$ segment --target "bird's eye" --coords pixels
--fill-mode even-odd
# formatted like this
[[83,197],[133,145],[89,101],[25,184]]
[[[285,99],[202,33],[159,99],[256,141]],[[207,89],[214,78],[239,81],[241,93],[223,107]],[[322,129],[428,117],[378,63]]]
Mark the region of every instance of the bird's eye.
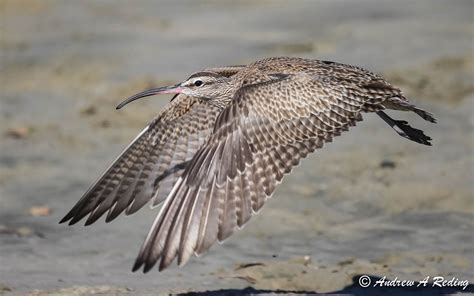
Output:
[[194,83],[194,85],[198,87],[202,85],[204,83],[200,80],[196,80]]

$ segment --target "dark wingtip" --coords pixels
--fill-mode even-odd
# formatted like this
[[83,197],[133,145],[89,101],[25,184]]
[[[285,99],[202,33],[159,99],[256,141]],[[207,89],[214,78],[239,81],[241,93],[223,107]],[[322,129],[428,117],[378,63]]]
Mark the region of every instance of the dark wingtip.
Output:
[[[59,224],[63,224],[63,223],[67,222],[75,217],[75,213],[74,209],[70,211],[59,221]],[[69,223],[69,225],[73,225],[71,224]]]
[[79,222],[85,215],[75,215],[73,216],[72,216],[68,224],[69,226],[70,224],[70,226],[75,224]]
[[143,273],[147,273],[152,269],[156,262],[152,262],[146,261],[144,264]]
[[66,222],[70,219],[67,214],[66,216],[62,218],[59,222],[59,224],[62,224]]
[[168,266],[168,264],[164,264],[164,260],[161,260],[160,264],[158,269],[159,271],[160,272],[167,268]]
[[89,218],[93,216],[91,216],[85,221],[84,226],[88,226],[94,223],[98,218],[94,219]]
[[73,219],[69,221],[68,225],[71,226],[77,223],[78,221],[77,219],[77,221]]
[[123,211],[124,210],[114,210],[117,208],[115,208],[111,211],[109,211],[106,217],[105,222],[108,223],[109,223],[119,216]]
[[137,270],[141,268],[142,264],[143,264],[142,261],[137,258],[132,268],[132,272],[136,272]]
[[136,272],[138,270],[143,266],[143,273],[147,273],[153,268],[156,263],[157,260],[152,260],[145,258],[145,255],[143,251],[141,251],[137,257],[135,261],[134,265],[132,269],[132,272]]

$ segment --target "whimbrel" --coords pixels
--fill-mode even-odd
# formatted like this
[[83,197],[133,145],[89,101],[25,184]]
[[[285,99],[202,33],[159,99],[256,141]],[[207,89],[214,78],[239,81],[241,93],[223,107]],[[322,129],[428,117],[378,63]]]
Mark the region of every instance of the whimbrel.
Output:
[[129,98],[119,105],[117,109],[134,100],[148,96],[167,93],[176,94],[168,105],[131,143],[61,221],[75,224],[89,214],[85,224],[92,224],[107,211],[106,222],[111,221],[124,211],[128,215],[134,213],[151,200],[151,207],[163,204],[142,246],[133,268],[148,271],[159,261],[159,270],[167,268],[177,256],[178,265],[184,265],[193,254],[199,255],[207,250],[217,241],[223,241],[249,221],[252,215],[258,212],[277,186],[299,161],[360,121],[363,113],[375,112],[402,137],[429,146],[431,138],[403,121],[392,119],[383,110],[413,111],[427,121],[436,122],[432,115],[409,102],[398,89],[379,76],[362,68],[333,62],[285,57],[263,59],[245,66],[232,66],[208,69],[193,74],[186,80],[175,85],[147,90]]

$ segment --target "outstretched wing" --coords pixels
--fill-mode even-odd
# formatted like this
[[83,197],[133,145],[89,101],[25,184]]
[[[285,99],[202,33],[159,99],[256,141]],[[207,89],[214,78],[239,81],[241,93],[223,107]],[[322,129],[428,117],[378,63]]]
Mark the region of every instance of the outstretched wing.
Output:
[[85,225],[91,224],[108,211],[107,222],[112,220],[125,210],[127,215],[135,212],[153,198],[153,205],[157,205],[163,201],[184,169],[187,163],[195,153],[206,141],[212,132],[213,124],[218,114],[222,109],[217,106],[211,105],[197,99],[180,94],[174,98],[168,107],[141,132],[120,155],[105,172],[90,188],[79,201],[59,223],[69,222],[70,225],[76,223],[90,213]]
[[185,264],[193,253],[198,255],[204,252],[217,240],[222,241],[247,222],[253,214],[260,210],[266,199],[270,197],[284,176],[303,158],[353,125],[357,121],[362,120],[361,112],[384,109],[376,107],[381,99],[377,100],[366,90],[350,82],[343,83],[322,77],[312,76],[305,74],[280,75],[280,79],[243,87],[236,94],[232,103],[219,115],[212,135],[205,145],[194,156],[167,198],[150,231],[141,249],[135,264],[134,271],[144,265],[144,272],[149,270],[160,259],[160,270],[166,268],[177,255],[179,265]]

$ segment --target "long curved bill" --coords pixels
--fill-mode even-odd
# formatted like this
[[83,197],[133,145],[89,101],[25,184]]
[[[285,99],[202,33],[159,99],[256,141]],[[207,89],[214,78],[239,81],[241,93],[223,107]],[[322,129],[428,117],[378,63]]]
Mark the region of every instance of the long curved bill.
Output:
[[141,92],[130,97],[125,100],[118,105],[117,104],[116,110],[120,109],[129,103],[138,99],[142,98],[156,95],[161,94],[170,94],[170,93],[174,94],[181,93],[182,89],[178,83],[177,85],[164,87],[154,88]]

